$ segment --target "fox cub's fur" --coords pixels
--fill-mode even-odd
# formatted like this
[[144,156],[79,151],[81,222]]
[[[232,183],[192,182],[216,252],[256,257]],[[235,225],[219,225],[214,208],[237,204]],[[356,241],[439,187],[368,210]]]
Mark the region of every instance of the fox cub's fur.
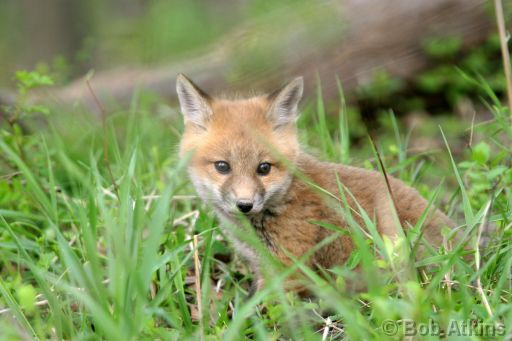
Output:
[[[211,98],[183,75],[179,75],[177,81],[177,91],[185,123],[185,129],[180,148],[181,156],[191,153],[188,171],[194,185],[201,198],[211,204],[222,218],[236,224],[243,213],[269,250],[285,265],[291,263],[289,254],[299,258],[332,233],[329,229],[315,225],[311,221],[322,221],[344,228],[348,227],[344,217],[330,206],[318,191],[303,181],[304,177],[318,186],[333,194],[339,193],[338,178],[346,190],[348,202],[355,212],[359,212],[358,204],[374,219],[381,234],[394,238],[396,225],[385,179],[381,173],[339,164],[322,162],[302,151],[299,145],[295,123],[298,116],[298,104],[302,96],[303,88],[303,78],[296,78],[279,90],[269,95],[234,100]],[[428,204],[417,192],[397,179],[389,178],[390,185],[395,207],[402,226],[414,225],[427,208]],[[353,249],[351,237],[343,235],[334,241],[315,252],[307,261],[310,266],[327,268],[344,263]],[[424,235],[429,242],[438,245],[443,241],[439,230],[443,226],[454,226],[449,218],[439,211],[432,209],[424,226]],[[231,234],[236,248],[248,261],[258,279],[257,286],[261,288],[260,264],[258,253]],[[354,219],[364,227],[362,220],[358,214],[353,214]]]

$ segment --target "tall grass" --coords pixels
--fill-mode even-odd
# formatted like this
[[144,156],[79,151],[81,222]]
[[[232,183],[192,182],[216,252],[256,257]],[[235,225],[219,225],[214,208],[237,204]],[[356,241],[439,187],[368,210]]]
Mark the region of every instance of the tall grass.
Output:
[[[417,324],[440,325],[447,332],[451,320],[491,325],[502,333],[510,333],[512,328],[510,217],[510,170],[506,170],[485,200],[477,204],[471,197],[474,191],[468,190],[468,174],[486,173],[501,164],[510,163],[510,129],[502,118],[506,110],[497,103],[489,106],[497,116],[494,121],[477,128],[497,132],[486,141],[494,147],[481,168],[462,169],[450,153],[449,143],[439,157],[448,156],[452,170],[446,177],[455,177],[459,187],[440,192],[456,192],[453,204],[465,216],[459,223],[464,238],[449,251],[431,249],[427,256],[417,261],[401,258],[396,246],[379,235],[370,214],[361,210],[366,226],[359,226],[351,216],[346,199],[351,195],[340,182],[337,205],[349,225],[345,227],[320,225],[340,233],[350,233],[356,247],[347,264],[322,271],[334,273],[335,277],[319,275],[304,265],[304,259],[297,259],[293,267],[285,269],[269,260],[270,279],[266,288],[248,297],[251,275],[231,249],[214,214],[197,199],[184,173],[185,160],[178,160],[175,150],[179,139],[179,117],[160,102],[136,95],[129,111],[111,115],[106,128],[73,124],[57,112],[47,133],[30,136],[23,156],[5,139],[0,140],[0,148],[6,173],[0,216],[0,332],[5,338],[44,339],[219,339],[236,340],[246,337],[257,339],[396,339],[404,336],[405,328],[400,326],[394,334],[385,328],[388,321],[413,321]],[[350,126],[341,101],[339,123],[329,123],[320,91],[315,109],[304,113],[302,128],[316,133],[304,142],[311,144],[326,158],[340,162],[349,160]],[[407,153],[408,134],[403,134],[394,116],[390,115],[393,130],[391,144],[398,146],[398,154],[386,155],[387,146],[377,142],[387,171],[414,184],[418,165],[432,162]],[[304,274],[303,282],[315,293],[316,299],[304,301],[282,290],[283,281],[298,270]],[[492,242],[484,249],[477,248],[475,240],[489,221],[493,221]],[[103,157],[102,140],[107,139],[109,162],[118,191],[114,187]],[[351,280],[362,277],[368,286],[361,293],[348,290]],[[421,229],[421,221],[404,244],[412,252]],[[259,243],[249,231],[242,236],[250,243]],[[437,191],[429,197],[433,204],[441,202]],[[465,244],[470,245],[471,256],[463,257]],[[426,338],[437,339],[434,329]],[[199,240],[195,258],[194,236]],[[368,159],[375,159],[377,155],[367,154]]]

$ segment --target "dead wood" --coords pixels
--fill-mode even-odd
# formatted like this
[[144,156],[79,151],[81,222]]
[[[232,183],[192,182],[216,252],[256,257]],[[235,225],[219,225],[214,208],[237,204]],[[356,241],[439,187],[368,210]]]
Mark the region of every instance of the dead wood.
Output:
[[[150,90],[171,101],[175,100],[175,79],[178,73],[184,72],[207,90],[220,89],[269,89],[296,75],[303,75],[310,95],[319,76],[326,97],[336,96],[337,91],[335,75],[339,77],[345,90],[350,90],[369,81],[376,70],[385,69],[394,75],[409,79],[429,64],[421,46],[425,38],[435,36],[455,36],[461,39],[464,49],[484,40],[493,27],[492,18],[483,10],[484,0],[348,0],[341,1],[311,2],[311,14],[326,20],[309,25],[301,25],[300,20],[291,23],[283,22],[283,30],[276,30],[276,25],[268,26],[268,22],[248,22],[203,51],[196,52],[194,57],[167,65],[123,67],[113,70],[97,72],[90,82],[99,97],[108,104],[110,99],[127,103],[137,87]],[[63,104],[81,103],[96,110],[83,78],[79,79],[65,87],[40,94],[38,99]],[[271,62],[261,62],[262,58],[269,58]],[[259,61],[253,55],[262,56]],[[319,36],[314,32],[322,30]]]

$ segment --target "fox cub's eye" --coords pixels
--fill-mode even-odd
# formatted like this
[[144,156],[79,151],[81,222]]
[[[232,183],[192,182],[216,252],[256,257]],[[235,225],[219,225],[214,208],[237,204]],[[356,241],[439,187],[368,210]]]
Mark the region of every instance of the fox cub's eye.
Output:
[[222,174],[225,174],[229,173],[231,169],[230,166],[227,162],[223,161],[216,161],[214,164],[215,167],[218,172]]
[[269,174],[269,173],[271,169],[271,164],[266,162],[264,162],[259,164],[256,171],[258,175],[265,175]]

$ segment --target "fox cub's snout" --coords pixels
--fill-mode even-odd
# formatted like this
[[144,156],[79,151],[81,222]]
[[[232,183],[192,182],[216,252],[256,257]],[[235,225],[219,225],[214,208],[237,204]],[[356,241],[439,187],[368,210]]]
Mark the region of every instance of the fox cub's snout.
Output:
[[184,76],[180,74],[177,81],[177,91],[185,122],[185,130],[180,149],[181,156],[190,152],[189,173],[201,197],[205,198],[226,215],[234,215],[240,212],[247,214],[257,214],[269,209],[276,203],[280,201],[290,185],[291,177],[286,162],[294,161],[299,152],[295,123],[298,114],[297,107],[302,95],[303,87],[302,78],[297,78],[275,93],[241,100],[215,99],[210,97]]

